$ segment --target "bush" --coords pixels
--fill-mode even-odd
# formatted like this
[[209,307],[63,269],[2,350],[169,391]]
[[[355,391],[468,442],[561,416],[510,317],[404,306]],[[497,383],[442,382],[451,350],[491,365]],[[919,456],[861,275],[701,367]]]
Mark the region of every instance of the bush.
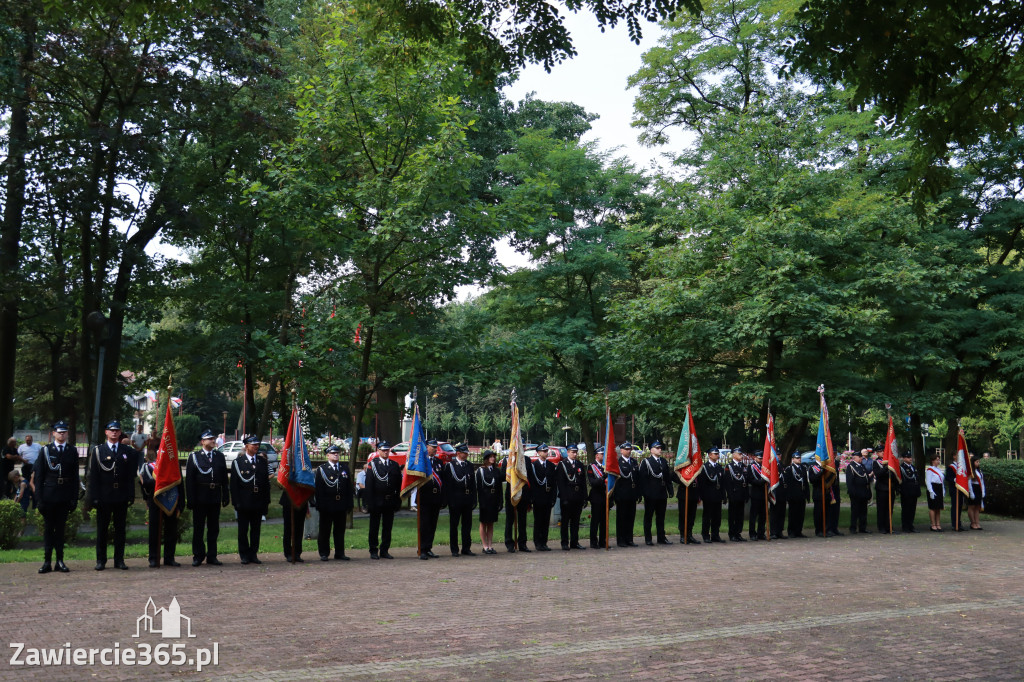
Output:
[[359,443],[357,450],[357,459],[365,462],[374,451],[373,447],[368,443]]
[[65,545],[70,546],[74,544],[77,539],[82,521],[82,512],[80,506],[68,514],[65,527]]
[[183,415],[174,419],[174,423],[178,447],[180,451],[190,451],[199,441],[202,430],[199,417],[195,415]]
[[14,549],[20,541],[25,527],[25,516],[19,504],[13,500],[1,500],[0,505],[0,549],[5,550]]
[[177,536],[176,541],[179,543],[183,542],[186,538],[186,533],[191,539],[192,523],[192,510],[186,508],[182,510],[177,522]]
[[980,467],[985,478],[986,488],[986,511],[997,514],[1018,517],[1024,517],[1024,461],[1016,460],[989,459],[984,459]]

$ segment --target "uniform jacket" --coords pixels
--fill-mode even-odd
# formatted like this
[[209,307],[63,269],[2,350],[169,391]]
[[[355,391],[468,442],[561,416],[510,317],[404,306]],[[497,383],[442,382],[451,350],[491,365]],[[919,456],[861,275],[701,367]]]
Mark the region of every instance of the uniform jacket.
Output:
[[225,457],[221,451],[214,449],[209,454],[202,450],[197,450],[190,455],[186,463],[185,486],[189,508],[196,504],[207,505],[218,505],[227,506],[230,502],[230,490],[227,467]]
[[138,455],[135,450],[118,442],[113,448],[106,442],[92,448],[88,464],[89,498],[95,506],[125,504],[135,501],[135,479],[139,468]]
[[[533,477],[531,462],[528,461],[526,466],[527,472],[527,482],[522,489],[519,505],[531,505],[535,484]],[[498,468],[503,481],[507,481],[507,474],[508,458],[506,457],[501,460]],[[511,506],[511,500],[510,500],[512,485],[505,485],[504,498],[506,506]]]
[[823,480],[826,498],[830,504],[839,498],[833,498],[833,487],[837,476],[829,471],[821,464],[817,462],[812,462],[807,469],[808,476],[812,497],[815,502],[820,502],[822,496]]
[[240,452],[232,463],[230,481],[230,496],[236,510],[266,514],[270,503],[270,488],[268,464],[266,458],[259,454],[255,456],[253,465],[249,461],[248,455]]
[[450,509],[474,508],[476,504],[475,472],[472,463],[455,458],[449,461],[444,467],[442,476],[448,505]]
[[594,510],[603,510],[606,504],[607,478],[602,465],[595,462],[587,465],[587,477],[589,489],[589,500]]
[[900,493],[905,496],[916,497],[920,496],[921,492],[920,482],[917,473],[916,467],[912,464],[901,462],[902,481],[899,485]]
[[740,462],[731,461],[724,467],[724,481],[728,497],[730,504],[742,504],[749,499],[749,479],[746,467]]
[[768,483],[762,476],[762,472],[759,462],[754,462],[746,471],[749,492],[751,499],[763,503],[765,498]]
[[724,472],[722,465],[716,462],[706,461],[694,481],[697,486],[698,492],[700,499],[706,503],[719,503],[726,499],[725,487],[723,478]]
[[645,500],[666,500],[673,495],[674,490],[672,480],[673,471],[663,457],[648,456],[639,464],[639,477],[642,493]]
[[442,472],[445,466],[438,457],[431,457],[432,476],[423,485],[418,488],[417,497],[417,505],[425,508],[438,509],[445,507],[447,503]]
[[570,461],[566,457],[556,467],[558,496],[562,503],[580,504],[587,501],[587,473],[585,465],[578,459]]
[[864,500],[870,500],[872,496],[870,483],[868,475],[864,465],[854,462],[850,462],[845,470],[848,496],[852,499]]
[[478,501],[480,509],[495,509],[500,508],[502,500],[501,494],[504,481],[501,469],[496,465],[492,467],[479,466],[476,470],[474,475]]
[[810,501],[810,487],[806,469],[802,464],[798,463],[786,467],[780,474],[780,479],[784,482],[786,501],[798,501],[800,500]]
[[616,481],[613,491],[613,496],[616,502],[636,502],[641,495],[641,483],[639,473],[639,462],[633,457],[628,458],[619,456],[620,475]]
[[874,462],[875,488],[879,499],[887,497],[891,486],[894,493],[898,493],[899,483],[894,473],[890,470],[884,460],[880,459]]
[[532,478],[531,484],[533,488],[532,501],[535,506],[552,506],[556,498],[558,491],[557,471],[552,463],[538,459],[527,464],[527,468]]
[[377,457],[370,461],[366,477],[365,497],[368,509],[372,512],[397,511],[401,505],[400,495],[402,474],[401,469],[397,462],[389,459],[385,462],[382,458]]
[[[148,503],[153,503],[153,498],[155,491],[154,462],[143,462],[139,470],[140,487],[142,492],[143,499]],[[187,493],[183,483],[178,484],[179,494],[176,503],[175,512],[185,508]]]
[[327,462],[317,468],[315,472],[315,507],[322,513],[346,513],[353,508],[353,493],[354,487],[347,466],[341,462],[337,463],[337,471],[331,463]]
[[42,511],[51,506],[65,506],[72,510],[76,508],[79,496],[80,486],[79,465],[77,447],[67,442],[62,453],[58,452],[57,444],[51,443],[42,448],[34,466],[35,496],[37,507]]

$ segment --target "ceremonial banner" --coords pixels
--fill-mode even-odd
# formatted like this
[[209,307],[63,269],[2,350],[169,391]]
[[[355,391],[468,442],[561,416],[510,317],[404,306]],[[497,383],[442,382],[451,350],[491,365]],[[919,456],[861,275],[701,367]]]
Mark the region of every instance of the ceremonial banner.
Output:
[[293,506],[298,507],[306,503],[315,492],[315,480],[310,461],[308,450],[302,433],[300,415],[297,407],[293,407],[291,418],[285,441],[284,451],[277,474],[278,483],[284,488]]
[[970,496],[970,490],[969,485],[972,474],[971,466],[964,432],[961,427],[958,432],[956,457],[954,464],[956,470],[955,479],[955,484],[956,488],[966,495]]
[[[510,445],[506,463],[506,480],[509,485],[510,499],[513,506],[517,506],[522,496],[522,490],[527,484],[526,456],[524,452],[520,428],[519,413],[517,403],[513,400],[511,404],[512,420]],[[524,529],[519,532],[525,533]]]
[[411,443],[403,475],[401,491],[402,495],[424,484],[433,474],[431,461],[427,454],[427,448],[421,419],[418,409],[418,403],[414,403]]
[[686,486],[690,486],[700,471],[703,463],[701,450],[695,428],[690,405],[687,403],[686,416],[677,447],[674,467],[680,478]]
[[779,457],[777,452],[774,434],[774,419],[769,411],[766,436],[761,466],[761,473],[762,477],[769,485],[769,498],[772,503],[776,502],[774,491],[778,486],[780,481],[779,472]]
[[155,463],[153,472],[155,484],[154,501],[166,515],[173,513],[177,506],[179,497],[181,493],[180,486],[182,478],[178,457],[178,450],[170,402],[168,402],[162,436]]
[[831,438],[827,405],[824,396],[824,387],[820,385],[819,390],[820,396],[820,411],[819,426],[816,445],[815,456],[817,460],[825,469],[833,474],[837,473],[837,468],[835,458],[835,454]]
[[902,472],[898,458],[898,446],[896,440],[892,417],[890,415],[889,419],[888,428],[883,455],[887,466],[895,475],[898,481],[902,482]]
[[621,470],[619,464],[610,409],[606,403],[606,425],[604,442],[605,444],[605,471],[607,475],[607,484],[606,491],[609,496],[612,492],[618,477],[621,476]]

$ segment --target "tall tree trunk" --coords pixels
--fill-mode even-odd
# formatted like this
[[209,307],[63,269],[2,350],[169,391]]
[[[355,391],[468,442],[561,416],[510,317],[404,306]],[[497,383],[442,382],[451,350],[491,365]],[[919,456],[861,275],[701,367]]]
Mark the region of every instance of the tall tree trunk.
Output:
[[396,444],[402,440],[401,423],[401,416],[399,410],[399,403],[400,397],[396,388],[382,386],[377,389],[376,394],[378,404],[377,415],[379,427],[378,437]]
[[20,288],[18,281],[19,254],[27,183],[26,157],[29,145],[28,121],[30,104],[29,100],[32,81],[29,66],[34,59],[36,24],[29,10],[23,15],[22,36],[24,43],[18,65],[17,94],[13,99],[7,145],[8,149],[5,172],[6,180],[5,192],[6,196],[0,245],[0,345],[0,431],[5,437],[13,431],[13,409],[16,355],[18,335]]

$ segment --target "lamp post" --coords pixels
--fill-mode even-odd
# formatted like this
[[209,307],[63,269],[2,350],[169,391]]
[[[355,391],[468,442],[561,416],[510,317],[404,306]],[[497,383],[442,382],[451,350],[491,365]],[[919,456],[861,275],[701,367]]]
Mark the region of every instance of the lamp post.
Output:
[[227,438],[226,431],[226,419],[228,414],[228,410],[223,410],[222,413],[223,422],[222,425],[222,432],[224,435],[225,440]]
[[927,438],[929,434],[930,425],[926,423],[922,423],[921,425],[923,452],[924,457],[926,464],[928,459],[927,456]]
[[273,442],[273,431],[274,425],[280,416],[280,412],[276,411],[272,411],[273,420],[271,424],[270,431],[270,439],[271,445]]
[[107,318],[99,310],[89,313],[86,319],[86,325],[95,333],[98,347],[98,362],[96,380],[96,389],[91,434],[96,443],[103,442],[99,437],[99,428],[105,354],[105,345],[107,338]]

